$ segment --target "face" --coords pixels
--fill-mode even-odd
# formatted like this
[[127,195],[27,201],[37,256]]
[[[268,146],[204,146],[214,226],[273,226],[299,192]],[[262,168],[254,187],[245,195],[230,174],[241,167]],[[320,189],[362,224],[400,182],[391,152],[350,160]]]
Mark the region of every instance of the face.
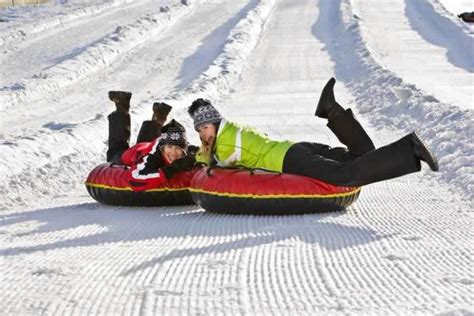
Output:
[[174,145],[167,144],[163,146],[162,145],[161,150],[163,157],[170,163],[171,163],[180,158],[184,156],[185,154],[184,150],[181,147]]
[[211,144],[213,140],[216,136],[216,127],[214,124],[210,123],[205,123],[207,124],[200,125],[197,129],[199,136],[201,140],[207,142],[205,143]]

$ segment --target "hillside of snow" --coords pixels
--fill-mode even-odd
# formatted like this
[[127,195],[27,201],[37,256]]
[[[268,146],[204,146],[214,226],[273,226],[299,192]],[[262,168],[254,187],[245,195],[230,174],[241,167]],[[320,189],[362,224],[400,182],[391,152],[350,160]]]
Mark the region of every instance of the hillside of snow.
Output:
[[[218,314],[271,315],[474,315],[473,225],[474,175],[474,26],[461,21],[456,15],[469,9],[470,1],[432,0],[255,0],[238,1],[224,0],[119,0],[75,1],[0,9],[0,265],[0,315],[74,314],[115,315],[213,315]],[[132,140],[143,120],[150,119],[152,102],[165,101],[173,106],[171,116],[184,124],[193,144],[199,143],[186,109],[196,97],[209,98],[226,118],[251,126],[273,138],[317,142],[338,146],[339,142],[314,112],[321,89],[331,76],[336,78],[335,96],[342,105],[353,110],[378,148],[415,130],[439,159],[440,171],[433,174],[425,164],[421,172],[364,187],[358,201],[342,212],[296,216],[240,216],[209,214],[198,206],[147,208],[115,207],[98,204],[88,195],[83,182],[92,168],[105,160],[108,114],[115,108],[106,95],[109,90],[132,91]]]

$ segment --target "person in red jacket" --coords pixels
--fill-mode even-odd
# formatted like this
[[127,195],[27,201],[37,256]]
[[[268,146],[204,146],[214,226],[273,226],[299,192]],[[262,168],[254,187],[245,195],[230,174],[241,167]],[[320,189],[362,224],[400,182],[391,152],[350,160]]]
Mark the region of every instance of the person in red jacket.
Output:
[[172,107],[165,103],[153,103],[153,115],[151,120],[143,122],[137,138],[137,144],[131,147],[129,146],[130,136],[130,101],[132,93],[123,91],[109,91],[109,99],[115,103],[116,110],[108,115],[109,127],[107,162],[129,166],[127,173],[128,181],[134,191],[141,191],[155,188],[172,178],[176,173],[191,170],[196,162],[193,154],[188,155],[188,146],[185,128],[174,119],[164,126]]

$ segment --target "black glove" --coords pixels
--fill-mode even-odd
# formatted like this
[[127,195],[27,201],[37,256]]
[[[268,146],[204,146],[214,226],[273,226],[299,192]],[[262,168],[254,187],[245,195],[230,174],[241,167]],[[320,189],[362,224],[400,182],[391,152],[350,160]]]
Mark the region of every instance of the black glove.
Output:
[[180,172],[189,171],[194,167],[196,161],[194,157],[195,156],[185,156],[181,158],[176,160],[172,163],[161,168],[167,179],[171,179],[175,174]]
[[199,151],[200,147],[193,145],[188,144],[188,149],[187,151],[188,155],[192,156],[196,156],[197,152]]

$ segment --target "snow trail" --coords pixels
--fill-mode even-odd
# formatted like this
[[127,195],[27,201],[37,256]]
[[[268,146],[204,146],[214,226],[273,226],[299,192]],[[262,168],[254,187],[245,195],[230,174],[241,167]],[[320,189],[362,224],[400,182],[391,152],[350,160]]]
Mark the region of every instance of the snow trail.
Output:
[[364,38],[382,66],[389,69],[408,82],[436,97],[443,102],[447,102],[465,109],[474,110],[474,92],[473,88],[474,76],[474,34],[469,34],[458,19],[447,15],[440,12],[439,8],[425,0],[405,1],[387,1],[377,4],[363,0],[353,0],[353,7]]
[[[102,113],[91,119],[78,123],[70,124],[62,124],[50,123],[43,125],[43,129],[35,131],[26,137],[22,136],[13,136],[2,143],[5,154],[0,158],[3,165],[10,165],[10,168],[3,170],[3,183],[0,187],[0,191],[4,192],[4,199],[8,205],[32,198],[37,187],[23,181],[39,170],[39,174],[58,174],[53,180],[56,184],[51,189],[61,192],[69,187],[62,188],[58,186],[60,179],[70,184],[77,185],[78,180],[67,181],[68,174],[60,172],[61,168],[68,168],[65,164],[80,157],[91,157],[90,161],[76,166],[78,171],[85,175],[93,166],[103,159],[104,147],[107,134],[105,114],[111,110],[101,107]],[[214,69],[218,69],[217,74],[211,71],[204,74],[200,82],[187,90],[177,90],[171,97],[193,99],[201,89],[208,89],[215,92],[228,90],[232,82],[236,80],[240,70],[258,38],[258,32],[252,34],[252,30],[260,30],[260,14],[267,16],[274,1],[263,1],[260,5],[248,13],[248,19],[238,28],[230,35],[228,43],[225,47],[228,51],[220,56]],[[148,118],[144,115],[136,112],[143,108],[145,102],[151,103],[148,94],[135,111],[134,116],[139,118],[135,123]],[[174,110],[177,115],[189,120],[186,113],[178,107]],[[93,130],[95,137],[94,141],[88,137]],[[44,189],[45,195],[50,194],[50,190]],[[246,54],[241,54],[239,49],[246,50]],[[33,195],[22,194],[25,190]],[[248,12],[242,9],[239,15]],[[56,161],[60,163],[60,168],[55,163]],[[78,93],[83,94],[83,88]],[[233,58],[236,54],[240,58]],[[85,143],[82,139],[89,139]],[[101,95],[106,94],[101,90]],[[247,6],[247,10],[253,8]],[[175,105],[177,101],[170,103]],[[83,101],[80,106],[84,106]],[[20,144],[19,148],[15,145]]]
[[[339,310],[359,314],[381,314],[387,311],[399,314],[413,314],[415,306],[424,305],[424,311],[450,310],[443,287],[458,288],[460,297],[464,297],[462,305],[468,311],[469,294],[467,288],[459,288],[453,283],[444,283],[443,271],[451,270],[456,276],[470,274],[467,262],[463,256],[468,240],[472,239],[472,231],[440,233],[446,227],[461,224],[469,218],[469,203],[461,205],[456,210],[440,205],[451,193],[441,186],[425,172],[365,187],[358,202],[344,215],[332,217],[327,221],[320,219],[313,229],[309,225],[310,240],[318,240],[311,250],[315,265],[303,260],[305,270],[312,271],[304,283],[315,284],[322,289],[313,293],[310,288],[303,288],[297,297],[311,297],[319,312]],[[395,131],[389,117],[377,118],[369,111],[363,111],[365,99],[359,98],[361,92],[352,88],[379,66],[372,60],[348,53],[352,47],[363,48],[364,42],[353,45],[358,30],[350,25],[348,34],[340,35],[337,31],[347,30],[338,17],[340,7],[333,1],[319,1],[319,11],[312,1],[280,2],[253,57],[242,75],[241,85],[234,87],[234,92],[218,104],[227,117],[254,126],[275,138],[329,142],[333,145],[339,144],[334,136],[329,133],[322,120],[312,117],[318,95],[326,80],[333,75],[347,82],[345,90],[340,83],[336,86],[336,96],[343,105],[350,106],[355,101],[355,110],[361,109],[359,116],[372,124],[364,123],[377,146],[396,140],[404,131]],[[275,298],[282,296],[285,303],[277,308],[278,303],[265,305],[264,310],[281,310],[290,304],[298,311],[309,311],[297,307],[298,301],[286,302],[289,294],[276,284],[273,288]],[[275,280],[285,283],[295,279],[296,275],[286,278],[283,273],[272,275]],[[296,236],[297,240],[305,240],[305,225],[295,234],[290,232],[288,238]],[[282,224],[275,230],[280,232],[288,227]],[[453,261],[447,262],[447,252]],[[296,263],[284,263],[284,268]],[[455,265],[457,259],[464,264]],[[326,293],[322,297],[315,293]],[[451,243],[457,239],[456,246]]]
[[[9,86],[20,85],[19,81],[33,76],[47,78],[48,74],[46,71],[65,60],[73,58],[102,40],[117,29],[117,25],[125,25],[151,12],[158,12],[158,7],[154,6],[152,1],[140,1],[131,5],[115,7],[108,6],[102,11],[87,18],[79,15],[75,12],[68,12],[61,16],[77,18],[67,23],[61,20],[58,24],[42,22],[46,25],[43,29],[35,24],[33,30],[37,32],[23,37],[21,42],[10,43],[1,47],[5,50],[1,56],[1,70],[4,76],[0,80],[0,86],[4,89]],[[49,21],[45,16],[44,20]]]
[[[17,129],[7,125],[2,141],[0,223],[0,282],[4,299],[0,300],[0,310],[6,314],[191,314],[357,315],[376,314],[472,314],[472,247],[473,233],[472,200],[449,190],[439,178],[450,175],[447,170],[439,176],[424,172],[364,187],[358,202],[344,212],[297,216],[237,216],[209,214],[198,207],[134,208],[104,206],[92,201],[81,183],[85,174],[104,158],[107,108],[97,102],[105,103],[105,92],[111,84],[137,92],[132,100],[134,125],[149,116],[151,102],[162,97],[174,105],[173,116],[186,124],[192,136],[192,125],[185,111],[189,101],[198,96],[211,98],[225,117],[251,125],[275,138],[315,141],[338,145],[336,139],[313,113],[321,88],[330,76],[337,76],[336,97],[345,107],[352,107],[378,146],[392,141],[408,130],[399,120],[426,125],[424,116],[443,106],[447,107],[442,122],[450,133],[461,135],[454,143],[467,160],[472,158],[468,143],[470,112],[435,100],[379,64],[369,49],[348,1],[282,0],[211,3],[197,7],[193,13],[181,19],[159,38],[150,38],[127,53],[118,55],[116,64],[64,89],[67,97],[52,101],[51,108],[39,106],[34,120]],[[66,103],[79,113],[59,114],[53,123],[43,112]],[[208,70],[194,71],[193,63],[208,49],[204,63],[210,66]],[[453,170],[473,167],[469,161],[449,159],[445,154],[446,161],[458,163]],[[21,122],[21,115],[7,111],[9,122]],[[439,131],[429,124],[423,135],[436,135]],[[427,98],[414,111],[412,102]],[[449,188],[460,188],[460,182],[452,180]]]
[[356,98],[360,112],[370,114],[370,121],[376,126],[393,127],[406,133],[416,131],[427,143],[439,160],[441,179],[452,186],[454,191],[461,189],[470,198],[474,197],[473,177],[474,159],[474,148],[470,141],[473,134],[473,111],[469,109],[461,109],[448,103],[443,103],[412,85],[407,83],[390,70],[385,68],[379,64],[364,40],[360,26],[359,19],[354,15],[350,0],[331,2],[323,0],[320,2],[323,13],[314,27],[314,34],[325,43],[332,59],[336,65],[336,74],[339,79],[346,82],[352,93]]
[[44,97],[50,98],[57,95],[61,89],[76,82],[97,71],[106,68],[119,57],[130,50],[164,31],[183,16],[191,11],[190,7],[178,4],[173,7],[173,14],[150,13],[129,24],[117,27],[114,31],[88,46],[79,50],[79,54],[71,56],[35,75],[0,90],[0,110],[16,105],[20,107]]
[[[28,37],[57,27],[61,28],[80,19],[86,19],[96,15],[119,8],[128,8],[123,4],[132,3],[128,0],[113,0],[97,4],[65,5],[58,6],[46,4],[39,6],[14,6],[5,8],[0,12],[0,16],[3,23],[0,24],[0,44],[5,45],[11,42],[16,43],[27,40]],[[147,0],[133,1],[133,4],[139,4]]]
[[[451,14],[451,17],[458,18],[458,15],[464,12],[473,12],[472,4],[472,0],[460,0],[456,1],[444,0],[431,0],[431,2],[437,6],[439,10]],[[474,25],[471,23],[463,23],[465,28],[466,28],[472,32],[474,32]]]

